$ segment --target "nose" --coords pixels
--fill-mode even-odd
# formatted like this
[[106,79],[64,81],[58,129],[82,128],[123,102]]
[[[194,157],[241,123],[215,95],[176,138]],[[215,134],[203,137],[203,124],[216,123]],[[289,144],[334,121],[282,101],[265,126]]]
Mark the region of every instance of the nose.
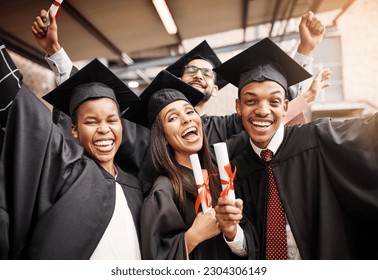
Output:
[[186,114],[183,114],[182,119],[181,117],[183,125],[185,123],[191,122],[190,121],[192,120],[190,115]]
[[202,73],[200,69],[199,69],[195,72],[194,77],[196,77],[202,79],[204,78]]
[[256,115],[264,117],[268,115],[270,112],[269,104],[268,104],[265,102],[260,102],[255,112],[256,114]]
[[104,123],[102,123],[98,126],[97,131],[97,132],[102,134],[106,134],[110,132],[110,129],[108,125]]

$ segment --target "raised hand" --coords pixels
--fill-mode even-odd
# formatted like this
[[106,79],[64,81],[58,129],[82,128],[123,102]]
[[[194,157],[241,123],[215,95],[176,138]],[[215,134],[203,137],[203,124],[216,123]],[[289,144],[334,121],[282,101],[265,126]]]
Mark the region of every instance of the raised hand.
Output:
[[329,83],[325,83],[330,77],[332,73],[327,67],[319,72],[318,73],[315,77],[308,90],[307,91],[303,93],[303,98],[307,101],[305,102],[310,103],[314,101],[321,91],[323,89],[329,86],[330,85]]
[[47,54],[51,55],[59,51],[61,47],[58,41],[58,29],[56,21],[56,18],[51,10],[49,11],[50,25],[45,27],[47,20],[46,16],[47,12],[46,10],[41,10],[40,15],[36,17],[35,21],[34,21],[31,29],[33,34],[36,41]]
[[313,51],[319,44],[322,40],[326,30],[324,24],[315,16],[313,12],[309,11],[309,12],[302,16],[299,26],[300,43],[298,47],[298,52],[304,55],[309,56],[311,55]]

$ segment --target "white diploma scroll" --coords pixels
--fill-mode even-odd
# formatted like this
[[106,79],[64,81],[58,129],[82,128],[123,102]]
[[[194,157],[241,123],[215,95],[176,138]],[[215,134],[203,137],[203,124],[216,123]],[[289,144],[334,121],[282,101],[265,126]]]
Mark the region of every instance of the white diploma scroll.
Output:
[[[227,147],[225,142],[220,142],[215,144],[214,145],[215,153],[217,161],[218,169],[220,177],[220,179],[226,182],[229,182],[230,180],[229,174],[226,171],[224,166],[229,165],[229,159],[228,154]],[[233,189],[228,190],[228,198],[235,200],[235,193]],[[222,184],[222,189],[224,190],[230,184],[228,183],[224,184]],[[233,182],[230,183],[233,184]]]
[[[198,188],[198,193],[202,193],[200,192],[205,188],[204,185],[204,180],[202,170],[198,156],[198,154],[192,154],[191,156],[190,154],[190,159],[194,176],[197,186],[201,186],[202,187]],[[203,213],[205,213],[212,208],[210,207],[208,207],[205,200],[205,197],[203,197],[201,201],[201,205]]]
[[[51,4],[50,8],[52,11],[54,16],[58,16],[57,15],[60,9],[61,5],[61,2],[62,4],[63,0],[56,0]],[[49,18],[50,11],[48,11],[46,15],[47,22],[46,20],[45,27],[46,27],[50,25],[50,16]]]

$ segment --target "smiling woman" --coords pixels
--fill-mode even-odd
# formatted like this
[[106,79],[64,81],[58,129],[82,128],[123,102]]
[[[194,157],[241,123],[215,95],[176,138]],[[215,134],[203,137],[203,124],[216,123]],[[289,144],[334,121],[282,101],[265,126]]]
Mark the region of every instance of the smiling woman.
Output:
[[[154,169],[158,177],[150,193],[144,202],[141,215],[142,257],[146,259],[231,259],[240,257],[233,253],[223,238],[213,209],[205,213],[201,212],[196,216],[195,211],[195,204],[198,193],[190,160],[190,155],[197,153],[203,168],[213,175],[218,172],[210,157],[209,147],[201,119],[194,107],[203,97],[203,93],[175,77],[164,69],[152,82],[140,96],[141,102],[130,108],[124,116],[141,124],[151,127],[151,150]],[[219,180],[216,176],[210,176],[209,183],[214,207],[217,202],[221,188]],[[239,255],[244,255],[244,251]]]
[[175,157],[178,163],[191,169],[190,161],[188,161],[190,155],[199,151],[203,145],[203,135],[202,122],[200,116],[195,111],[191,104],[184,100],[177,100],[179,101],[174,101],[163,108],[159,114],[159,118],[163,128],[166,140],[175,152]]
[[[44,97],[52,105],[73,118],[72,133],[79,142],[68,139],[52,121],[51,111],[32,93],[27,89],[13,73],[17,72],[4,47],[0,45],[2,54],[7,60],[0,61],[0,73],[3,78],[0,108],[10,107],[9,114],[0,116],[1,123],[7,118],[4,138],[1,168],[0,186],[5,189],[7,205],[0,205],[2,209],[6,209],[9,220],[8,224],[10,236],[0,235],[0,254],[2,258],[17,259],[141,259],[138,236],[139,230],[139,216],[143,198],[140,183],[135,177],[125,173],[120,169],[116,172],[114,164],[114,156],[122,139],[122,126],[119,115],[119,109],[123,110],[139,99],[131,90],[98,60],[94,60],[72,77]],[[2,213],[0,222],[3,226],[4,213]],[[8,85],[16,82],[19,86],[13,87]]]
[[115,175],[114,158],[117,151],[121,143],[122,137],[122,126],[119,114],[119,110],[117,104],[112,100],[108,98],[101,98],[97,99],[89,100],[79,106],[77,110],[77,121],[72,126],[72,131],[73,137],[79,140],[80,145],[82,145],[90,157],[97,161],[102,167],[114,176]]

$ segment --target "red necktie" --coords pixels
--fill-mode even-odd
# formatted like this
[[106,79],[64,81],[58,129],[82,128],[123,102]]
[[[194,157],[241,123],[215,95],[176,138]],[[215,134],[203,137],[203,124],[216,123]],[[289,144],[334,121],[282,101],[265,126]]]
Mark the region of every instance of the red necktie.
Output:
[[264,161],[268,164],[268,186],[267,209],[266,234],[266,259],[271,260],[288,259],[287,254],[287,241],[286,230],[285,213],[278,192],[276,184],[270,164],[269,164],[273,156],[273,152],[267,149],[262,151],[261,152],[261,156]]

